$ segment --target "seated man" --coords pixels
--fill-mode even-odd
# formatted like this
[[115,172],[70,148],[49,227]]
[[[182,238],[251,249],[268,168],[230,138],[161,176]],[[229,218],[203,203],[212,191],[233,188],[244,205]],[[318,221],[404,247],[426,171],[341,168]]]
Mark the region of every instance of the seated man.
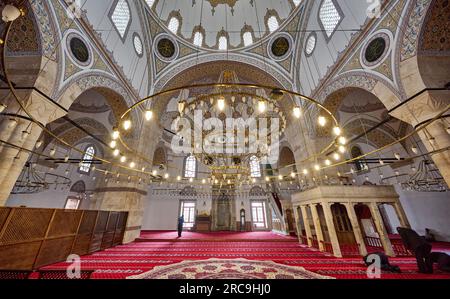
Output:
[[399,267],[395,265],[391,265],[389,262],[388,256],[381,252],[377,252],[375,253],[366,255],[363,259],[366,266],[369,266],[375,262],[372,260],[369,261],[369,257],[372,255],[378,255],[380,259],[381,265],[381,270],[386,271],[397,273],[401,273],[401,271]]
[[420,274],[421,273],[433,273],[433,268],[429,268],[426,262],[426,259],[430,253],[432,248],[431,244],[426,241],[424,237],[419,236],[415,231],[411,229],[398,227],[397,230],[401,237],[404,245],[407,249],[414,253],[416,258]]
[[431,269],[433,269],[433,264],[436,263],[438,264],[438,269],[445,272],[450,272],[450,257],[448,254],[439,252],[431,252],[426,259],[427,266]]

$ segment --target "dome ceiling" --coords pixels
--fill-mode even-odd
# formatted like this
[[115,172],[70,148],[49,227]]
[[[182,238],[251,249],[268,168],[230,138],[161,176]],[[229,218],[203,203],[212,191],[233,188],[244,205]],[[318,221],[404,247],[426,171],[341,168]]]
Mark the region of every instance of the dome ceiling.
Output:
[[295,12],[302,0],[191,0],[179,1],[157,0],[146,0],[147,3],[169,30],[196,46],[211,49],[225,50],[249,46],[274,31]]

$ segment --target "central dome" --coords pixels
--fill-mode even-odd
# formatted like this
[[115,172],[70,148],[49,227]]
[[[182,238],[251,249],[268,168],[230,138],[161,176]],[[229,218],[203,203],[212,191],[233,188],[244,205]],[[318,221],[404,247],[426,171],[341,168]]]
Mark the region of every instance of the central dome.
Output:
[[192,0],[180,1],[146,0],[153,13],[157,15],[170,31],[198,47],[220,50],[226,50],[250,46],[260,39],[277,30],[293,13],[303,1],[299,0]]

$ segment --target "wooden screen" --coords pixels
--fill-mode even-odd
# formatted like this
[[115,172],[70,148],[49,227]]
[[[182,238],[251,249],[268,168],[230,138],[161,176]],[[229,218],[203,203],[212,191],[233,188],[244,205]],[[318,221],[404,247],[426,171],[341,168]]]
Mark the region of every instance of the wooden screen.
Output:
[[[15,208],[8,208],[0,207],[0,270],[33,270],[43,266],[63,261],[71,254],[83,255],[120,244],[125,230],[127,212],[92,211],[47,209]],[[121,237],[120,239],[117,234],[118,230]]]

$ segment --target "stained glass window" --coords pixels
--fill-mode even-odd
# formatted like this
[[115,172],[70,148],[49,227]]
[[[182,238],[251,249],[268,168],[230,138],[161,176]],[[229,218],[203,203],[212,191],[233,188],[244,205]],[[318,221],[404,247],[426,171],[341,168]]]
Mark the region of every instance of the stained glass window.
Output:
[[197,162],[195,157],[191,155],[186,158],[185,165],[185,170],[184,177],[187,178],[195,178],[196,176],[196,174]]
[[227,50],[228,46],[228,42],[227,37],[223,36],[222,35],[219,39],[219,47],[218,45],[219,50]]
[[251,32],[248,31],[244,33],[243,36],[244,45],[247,46],[249,46],[253,44],[253,37]]
[[143,53],[143,45],[141,40],[139,36],[137,35],[135,35],[133,39],[134,47],[136,51],[136,52],[140,57]]
[[169,22],[168,27],[168,28],[172,33],[177,34],[179,27],[180,23],[178,19],[176,17],[172,17]]
[[94,159],[95,154],[95,150],[93,146],[89,146],[86,150],[80,165],[79,170],[81,172],[85,173],[89,173],[91,168],[93,157]]
[[250,167],[251,177],[256,178],[260,178],[261,176],[261,168],[259,159],[255,156],[252,156],[250,159]]
[[194,45],[199,46],[197,47],[201,47],[203,43],[203,34],[200,32],[195,32],[194,36],[194,40],[193,41]]
[[269,16],[268,22],[268,26],[269,30],[271,33],[275,31],[279,28],[279,24],[278,20],[275,16],[271,16],[270,18]]

